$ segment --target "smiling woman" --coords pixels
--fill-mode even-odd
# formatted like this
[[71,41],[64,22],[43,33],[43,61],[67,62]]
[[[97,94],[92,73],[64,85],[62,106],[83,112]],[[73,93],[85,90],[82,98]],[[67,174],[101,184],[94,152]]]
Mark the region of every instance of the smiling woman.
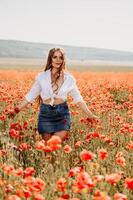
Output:
[[41,72],[36,76],[35,81],[30,90],[25,96],[25,98],[14,110],[15,114],[19,113],[19,111],[29,103],[34,102],[35,99],[38,98],[40,108],[38,118],[38,130],[39,134],[41,134],[43,139],[47,141],[53,134],[59,136],[63,140],[67,136],[70,131],[71,123],[71,118],[67,101],[67,95],[72,95],[74,103],[77,103],[80,107],[87,115],[88,117],[94,119],[92,120],[97,120],[97,116],[93,115],[89,109],[84,101],[76,84],[76,79],[70,73],[65,70],[65,54],[62,48],[54,48],[49,51],[47,62],[46,66],[43,72]]

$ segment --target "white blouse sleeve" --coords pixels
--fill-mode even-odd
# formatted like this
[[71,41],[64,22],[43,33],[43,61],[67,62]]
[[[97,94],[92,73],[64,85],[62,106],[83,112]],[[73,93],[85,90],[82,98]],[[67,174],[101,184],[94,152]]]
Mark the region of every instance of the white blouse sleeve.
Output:
[[74,104],[75,103],[84,101],[82,96],[81,95],[76,83],[76,79],[73,77],[72,82],[72,88],[69,93],[71,97],[72,95],[73,99]]
[[33,103],[36,97],[39,96],[41,89],[41,87],[38,79],[39,73],[37,76],[36,74],[35,80],[30,90],[25,96],[26,100],[31,103]]

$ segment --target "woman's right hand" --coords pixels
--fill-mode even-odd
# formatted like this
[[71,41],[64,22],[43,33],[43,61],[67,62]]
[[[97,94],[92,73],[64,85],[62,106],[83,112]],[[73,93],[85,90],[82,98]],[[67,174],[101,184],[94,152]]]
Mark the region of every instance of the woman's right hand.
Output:
[[15,108],[7,113],[8,117],[10,118],[14,118],[20,111],[21,110],[17,107],[15,107]]

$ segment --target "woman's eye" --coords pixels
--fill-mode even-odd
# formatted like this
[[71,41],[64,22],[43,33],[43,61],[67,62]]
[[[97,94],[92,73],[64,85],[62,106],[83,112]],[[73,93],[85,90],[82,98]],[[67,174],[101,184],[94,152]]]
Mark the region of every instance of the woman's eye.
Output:
[[58,58],[63,60],[63,57],[61,57],[53,56],[53,60],[54,59]]
[[54,59],[58,57],[57,56],[53,56]]

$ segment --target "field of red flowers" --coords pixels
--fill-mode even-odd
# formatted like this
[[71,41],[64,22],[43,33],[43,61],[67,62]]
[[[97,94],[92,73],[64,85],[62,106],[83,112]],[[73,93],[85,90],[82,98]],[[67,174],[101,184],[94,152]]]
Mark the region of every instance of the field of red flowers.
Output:
[[9,114],[14,107],[21,100],[31,87],[37,72],[29,72],[2,70],[0,72],[0,199],[3,200],[83,200],[129,200],[133,199],[133,172],[132,168],[133,164],[133,140],[133,73],[111,72],[72,72],[76,79],[79,88],[83,97],[91,111],[96,114],[100,118],[99,122],[95,123],[89,120],[86,116],[73,101],[71,96],[68,96],[68,103],[71,115],[72,123],[70,135],[63,143],[57,136],[53,136],[46,144],[41,138],[37,131],[37,118],[39,110],[36,103],[30,104],[25,108],[14,118],[10,118]]

